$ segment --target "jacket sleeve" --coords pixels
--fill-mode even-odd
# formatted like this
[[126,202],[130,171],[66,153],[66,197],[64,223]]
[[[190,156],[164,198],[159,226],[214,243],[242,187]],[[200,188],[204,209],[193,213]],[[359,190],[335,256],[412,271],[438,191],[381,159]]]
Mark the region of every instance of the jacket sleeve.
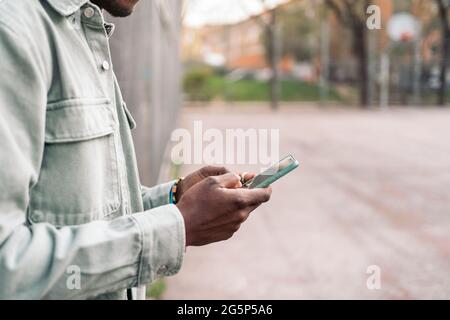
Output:
[[170,204],[170,191],[172,187],[176,181],[169,182],[149,188],[149,187],[141,186],[141,192],[145,211],[147,210]]
[[0,299],[37,299],[46,298],[67,299],[72,298],[81,299],[116,290],[147,284],[158,277],[175,274],[180,268],[184,251],[184,221],[176,206],[170,204],[145,212],[108,221],[98,221],[78,226],[57,228],[47,223],[28,224],[26,217],[30,189],[37,181],[44,149],[45,113],[49,75],[42,63],[37,48],[23,36],[0,22]]

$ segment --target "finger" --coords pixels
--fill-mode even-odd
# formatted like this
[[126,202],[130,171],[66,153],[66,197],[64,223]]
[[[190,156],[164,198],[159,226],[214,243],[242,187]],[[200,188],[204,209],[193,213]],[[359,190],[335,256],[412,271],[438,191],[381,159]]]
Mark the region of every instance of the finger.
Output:
[[226,174],[230,172],[227,168],[223,167],[211,166],[205,166],[207,167],[203,167],[200,171],[202,176],[206,177],[213,176],[217,176]]
[[241,188],[242,186],[240,179],[240,178],[241,177],[236,174],[232,173],[228,173],[226,174],[220,175],[216,177],[216,180],[221,187],[226,188]]
[[249,217],[252,212],[258,208],[261,204],[259,203],[260,204],[252,205],[251,205],[247,207],[243,210],[238,213],[238,222],[241,224],[245,222]]
[[257,175],[254,173],[247,173],[245,178],[248,180],[252,179]]
[[246,182],[254,178],[256,174],[247,172],[242,173],[238,174],[241,176],[242,180],[242,181]]
[[261,205],[261,203],[254,205],[248,207],[248,215],[249,215]]
[[272,190],[271,186],[267,188],[263,188],[249,189],[244,188],[233,190],[228,191],[235,194],[233,195],[238,198],[244,207],[248,207],[252,206],[259,205],[270,200]]

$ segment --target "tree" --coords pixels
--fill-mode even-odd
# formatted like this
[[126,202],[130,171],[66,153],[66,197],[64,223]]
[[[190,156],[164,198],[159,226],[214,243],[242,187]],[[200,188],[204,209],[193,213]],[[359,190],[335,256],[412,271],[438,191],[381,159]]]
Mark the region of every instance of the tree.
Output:
[[272,109],[276,110],[278,108],[280,96],[279,71],[278,66],[280,59],[279,55],[278,40],[277,12],[277,8],[273,8],[275,9],[269,10],[269,17],[268,21],[265,25],[265,34],[267,38],[268,44],[267,58],[268,58],[271,71],[270,89],[271,105]]
[[298,61],[311,61],[318,54],[321,42],[316,40],[320,37],[320,19],[318,19],[317,6],[314,2],[299,2],[297,6],[292,5],[288,7],[280,9],[278,13],[278,23],[281,30],[282,57],[288,55],[293,57]]
[[332,10],[340,23],[343,26],[350,29],[352,34],[352,49],[353,53],[357,59],[360,91],[359,97],[361,106],[366,107],[369,103],[369,71],[368,66],[369,54],[367,46],[366,10],[369,5],[369,0],[324,0],[326,5]]
[[435,0],[438,6],[439,16],[441,24],[442,36],[441,53],[442,57],[441,59],[440,82],[440,87],[438,93],[438,104],[443,106],[446,104],[447,96],[447,74],[450,68],[450,20],[449,16],[450,6],[450,0]]
[[278,66],[280,60],[279,39],[278,40],[279,32],[277,19],[278,15],[278,7],[271,8],[267,0],[259,0],[263,9],[263,14],[254,17],[264,31],[263,34],[266,45],[266,60],[271,70],[270,87],[271,108],[275,110],[278,109],[280,97],[279,71]]

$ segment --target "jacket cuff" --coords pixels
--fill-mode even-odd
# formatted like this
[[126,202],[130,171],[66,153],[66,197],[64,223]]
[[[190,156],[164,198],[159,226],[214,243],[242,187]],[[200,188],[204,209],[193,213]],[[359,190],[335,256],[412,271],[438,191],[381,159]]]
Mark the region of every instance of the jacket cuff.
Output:
[[177,207],[174,205],[170,204],[149,211],[131,215],[136,221],[140,228],[142,241],[142,250],[139,268],[138,281],[138,286],[144,285],[150,283],[156,279],[162,277],[171,276],[177,273],[181,267],[185,250],[185,230],[184,219]]
[[143,186],[142,185],[141,190],[142,198],[144,206],[144,210],[149,210],[153,208],[170,204],[170,191],[172,187],[176,180],[174,180],[169,182],[150,188]]

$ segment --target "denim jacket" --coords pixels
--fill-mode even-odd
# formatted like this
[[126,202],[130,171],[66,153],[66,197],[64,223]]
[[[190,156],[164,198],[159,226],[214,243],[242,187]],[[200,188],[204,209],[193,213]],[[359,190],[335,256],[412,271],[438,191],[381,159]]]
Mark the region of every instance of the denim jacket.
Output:
[[124,102],[112,68],[109,45],[113,25],[105,22],[100,8],[86,0],[0,0],[0,299],[123,299],[127,288],[142,286],[159,277],[172,275],[180,271],[185,245],[184,221],[176,206],[168,202],[170,183],[151,188],[140,186],[131,132],[135,124]]

